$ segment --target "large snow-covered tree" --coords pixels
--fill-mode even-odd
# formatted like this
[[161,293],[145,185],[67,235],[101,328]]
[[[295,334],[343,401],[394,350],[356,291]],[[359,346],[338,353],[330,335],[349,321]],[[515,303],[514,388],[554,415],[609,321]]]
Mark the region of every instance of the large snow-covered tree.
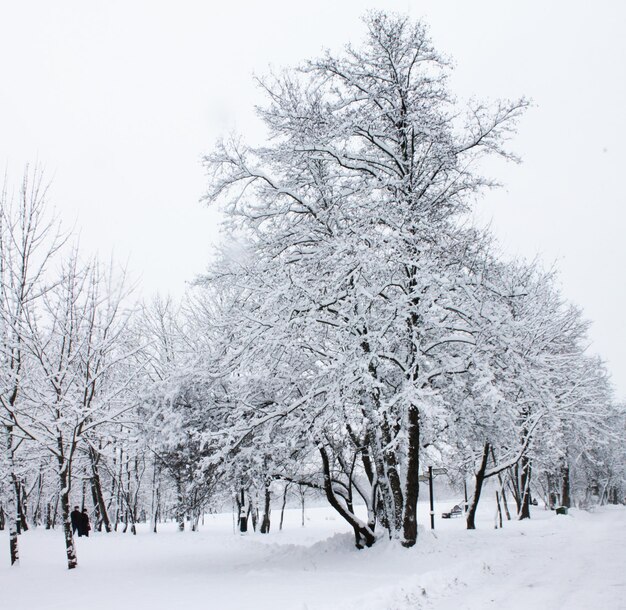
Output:
[[[472,325],[462,305],[476,282],[470,277],[479,233],[460,227],[461,216],[470,209],[475,194],[494,184],[476,171],[478,160],[488,154],[513,158],[503,147],[526,103],[522,100],[461,106],[446,89],[448,63],[431,45],[425,27],[406,18],[371,12],[366,18],[367,36],[362,48],[348,47],[342,55],[329,55],[262,82],[269,103],[259,112],[270,134],[267,146],[252,149],[233,139],[220,145],[206,160],[212,174],[208,201],[224,199],[234,235],[242,247],[222,259],[208,282],[241,287],[234,297],[239,305],[230,322],[235,338],[227,359],[242,375],[281,368],[287,375],[265,375],[271,394],[242,419],[246,431],[289,418],[318,449],[320,464],[328,482],[330,465],[328,427],[349,427],[364,439],[382,521],[407,547],[415,543],[420,435],[423,420],[438,408],[437,385],[443,378],[466,370],[468,352],[474,343]],[[374,542],[372,528],[357,518],[330,483],[325,487],[329,501],[358,530],[357,541]]]

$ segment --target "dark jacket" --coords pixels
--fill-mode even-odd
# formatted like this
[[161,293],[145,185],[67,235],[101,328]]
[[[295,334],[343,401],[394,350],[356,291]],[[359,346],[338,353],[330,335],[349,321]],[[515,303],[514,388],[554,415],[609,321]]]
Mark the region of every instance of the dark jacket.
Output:
[[83,517],[83,513],[78,510],[73,510],[70,514],[71,521],[72,531],[75,534],[79,528]]
[[78,537],[85,536],[89,536],[89,532],[91,528],[88,515],[86,511],[80,514],[80,519],[78,525]]

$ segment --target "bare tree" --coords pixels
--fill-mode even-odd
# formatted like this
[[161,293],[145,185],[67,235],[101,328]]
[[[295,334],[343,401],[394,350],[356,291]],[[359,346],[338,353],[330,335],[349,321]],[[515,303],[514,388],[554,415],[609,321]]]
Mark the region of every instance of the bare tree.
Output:
[[57,223],[47,210],[47,186],[44,182],[43,173],[39,168],[32,169],[26,167],[19,193],[15,198],[10,192],[6,176],[0,200],[0,420],[3,425],[5,446],[13,492],[9,494],[8,516],[11,564],[17,564],[19,558],[17,537],[24,515],[18,513],[21,483],[15,462],[16,452],[25,439],[16,426],[16,413],[20,407],[25,388],[32,380],[27,366],[25,353],[28,333],[28,318],[50,288],[50,284],[46,282],[48,269],[52,260],[64,242]]
[[70,520],[70,498],[74,460],[81,442],[100,426],[118,421],[133,407],[125,394],[134,375],[123,366],[129,354],[122,340],[130,312],[123,308],[126,291],[123,279],[116,284],[96,262],[82,266],[75,250],[63,267],[61,278],[43,297],[41,309],[27,316],[28,337],[25,343],[36,379],[27,402],[15,415],[15,425],[24,436],[37,443],[55,459],[64,529],[68,569],[76,567],[77,561]]

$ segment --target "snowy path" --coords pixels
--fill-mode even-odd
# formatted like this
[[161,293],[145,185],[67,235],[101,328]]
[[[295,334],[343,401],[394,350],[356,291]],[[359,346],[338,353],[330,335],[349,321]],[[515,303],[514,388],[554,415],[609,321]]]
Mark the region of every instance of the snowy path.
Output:
[[[71,573],[63,568],[63,541],[58,532],[32,531],[21,537],[22,565],[16,570],[8,567],[4,556],[0,565],[0,607],[15,610],[52,610],[83,607],[92,610],[198,610],[337,610],[481,610],[491,608],[510,610],[536,608],[578,610],[626,610],[626,509],[618,508],[559,517],[538,509],[532,521],[506,523],[504,530],[491,530],[489,519],[483,519],[477,532],[464,531],[462,520],[438,521],[436,538],[424,530],[417,547],[409,551],[382,540],[371,550],[360,552],[352,548],[350,535],[346,532],[345,526],[326,509],[311,509],[306,529],[297,526],[298,511],[291,511],[284,532],[267,535],[233,536],[229,515],[208,518],[203,532],[179,534],[167,529],[156,536],[144,531],[136,535],[100,535],[78,540],[79,568]],[[1,533],[0,543],[5,549],[6,533]]]

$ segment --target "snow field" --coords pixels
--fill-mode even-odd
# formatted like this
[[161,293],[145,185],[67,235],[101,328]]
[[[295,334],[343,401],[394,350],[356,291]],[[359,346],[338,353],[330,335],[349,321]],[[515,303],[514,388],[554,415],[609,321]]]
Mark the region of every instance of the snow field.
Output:
[[[95,610],[194,610],[198,609],[311,610],[453,610],[517,610],[533,608],[579,610],[626,610],[626,509],[609,507],[590,513],[575,510],[565,518],[536,507],[531,521],[506,523],[503,530],[493,530],[493,505],[484,504],[476,531],[466,532],[463,519],[443,520],[438,515],[450,506],[443,502],[437,505],[436,531],[421,529],[417,547],[407,550],[383,538],[370,550],[358,551],[353,547],[351,530],[330,508],[306,509],[306,527],[300,527],[300,509],[287,509],[283,532],[277,531],[280,511],[273,511],[273,532],[266,536],[258,534],[234,535],[231,514],[206,515],[201,532],[177,532],[173,524],[163,524],[157,536],[141,525],[138,535],[96,533],[88,539],[77,539],[79,566],[74,572],[66,569],[61,531],[33,530],[20,537],[21,566],[12,570],[4,553],[0,567],[0,609],[45,610],[76,608]],[[428,521],[427,505],[420,505],[422,529]],[[5,531],[0,538],[3,549],[9,548]]]

